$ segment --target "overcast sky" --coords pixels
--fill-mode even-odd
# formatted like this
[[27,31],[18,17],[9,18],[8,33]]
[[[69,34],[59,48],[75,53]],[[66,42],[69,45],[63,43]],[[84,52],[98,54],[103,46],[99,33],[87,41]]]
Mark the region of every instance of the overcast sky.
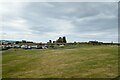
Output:
[[2,12],[0,12],[2,15],[2,23],[0,23],[3,27],[2,26],[2,30],[0,33],[2,33],[2,39],[9,40],[28,40],[38,42],[46,42],[51,39],[51,40],[55,40],[59,37],[66,36],[68,42],[72,42],[77,41],[81,42],[85,41],[96,40],[105,42],[109,42],[113,41],[114,42],[118,42],[118,23],[117,19],[118,15],[118,7],[117,2],[19,2],[13,3],[15,2],[10,2],[8,3],[2,3]]

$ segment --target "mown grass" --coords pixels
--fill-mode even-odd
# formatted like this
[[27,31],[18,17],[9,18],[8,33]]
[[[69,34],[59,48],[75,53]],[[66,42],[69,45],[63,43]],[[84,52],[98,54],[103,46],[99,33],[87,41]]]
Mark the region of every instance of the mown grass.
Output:
[[103,46],[84,46],[77,48],[69,49],[65,48],[61,49],[46,49],[42,50],[38,49],[31,50],[15,49],[11,49],[3,52],[2,66],[3,70],[2,69],[3,75],[2,73],[3,78],[109,78],[107,77],[111,78],[116,77],[118,74],[118,46],[112,45],[107,46],[101,45]]

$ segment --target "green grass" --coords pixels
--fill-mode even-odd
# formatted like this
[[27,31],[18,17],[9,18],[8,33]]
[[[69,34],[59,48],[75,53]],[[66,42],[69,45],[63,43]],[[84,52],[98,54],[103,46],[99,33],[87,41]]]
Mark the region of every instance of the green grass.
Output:
[[30,50],[16,49],[12,49],[4,51],[2,57],[3,57],[2,62],[2,69],[3,67],[2,74],[3,78],[109,78],[107,77],[111,78],[116,77],[118,74],[118,46],[112,45],[114,46],[105,46],[101,45],[103,46],[82,46],[77,48],[69,49],[65,48],[61,49],[46,49],[42,50],[38,49]]

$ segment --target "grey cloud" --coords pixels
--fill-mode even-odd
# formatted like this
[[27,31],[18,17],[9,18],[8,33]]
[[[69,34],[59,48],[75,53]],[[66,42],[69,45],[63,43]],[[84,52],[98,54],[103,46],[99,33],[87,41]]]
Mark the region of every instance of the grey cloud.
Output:
[[[90,31],[97,31],[98,32],[110,30],[112,29],[113,31],[117,30],[118,26],[117,25],[117,19],[112,18],[110,19],[101,18],[103,19],[96,18],[98,19],[92,20],[87,20],[89,21],[85,20],[83,21],[85,22],[75,22],[74,20],[73,24],[74,23],[76,27],[76,31],[80,31],[84,32],[88,31],[92,32]],[[101,15],[101,17],[102,17],[102,16]]]
[[[64,2],[59,3],[53,2],[51,2],[46,4],[44,3],[31,3],[28,9],[26,10],[30,13],[26,14],[29,16],[27,16],[29,20],[28,21],[30,20],[30,24],[33,23],[34,25],[34,22],[36,26],[31,26],[31,29],[35,31],[39,31],[37,32],[39,33],[56,32],[56,28],[59,26],[52,26],[52,24],[48,23],[50,21],[45,18],[54,18],[66,20],[71,21],[74,26],[74,28],[73,32],[77,34],[92,32],[96,32],[94,33],[101,32],[106,32],[106,34],[109,33],[115,32],[117,29],[117,3],[94,3],[96,2],[90,3],[85,3],[79,2],[81,3],[71,2],[73,3],[66,2],[68,3]],[[83,19],[85,20],[83,21],[75,21],[78,19]],[[101,14],[101,13],[105,15],[103,16],[95,17],[97,16]],[[47,24],[44,26],[39,26],[42,24]],[[87,18],[91,17],[89,18],[91,19],[87,19]],[[55,23],[54,21],[53,25]],[[84,19],[85,17],[86,19]]]
[[[19,17],[21,17],[27,20],[27,25],[28,25],[30,30],[31,30],[33,34],[41,34],[43,35],[47,33],[53,32],[53,33],[57,32],[61,32],[59,30],[59,26],[55,25],[59,20],[67,21],[71,22],[72,26],[72,30],[68,32],[72,34],[65,34],[67,35],[69,39],[73,40],[74,38],[77,40],[85,40],[92,39],[107,40],[111,39],[116,38],[117,32],[116,32],[118,28],[117,23],[117,10],[118,12],[117,1],[116,3],[114,2],[31,2],[30,4],[25,7],[23,11]],[[113,37],[108,36],[109,37],[104,37],[101,35],[91,36],[89,37],[85,36],[81,36],[82,39],[78,36],[73,35],[72,33],[77,34],[94,33],[100,33],[100,32],[102,33],[103,31],[104,35],[113,35]],[[11,16],[8,18],[14,19],[14,17],[12,18]],[[52,20],[55,19],[56,19],[56,21]],[[102,38],[104,39],[101,39]]]

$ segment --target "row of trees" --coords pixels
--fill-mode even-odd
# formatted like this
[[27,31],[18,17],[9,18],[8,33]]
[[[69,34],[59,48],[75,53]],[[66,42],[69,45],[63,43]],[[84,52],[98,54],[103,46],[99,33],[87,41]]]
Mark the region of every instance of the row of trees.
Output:
[[62,39],[62,37],[58,37],[60,38],[55,42],[58,43],[67,43],[65,35]]
[[[60,37],[55,41],[53,41],[53,43],[67,43],[65,35],[64,37]],[[53,40],[48,40],[50,41],[46,43],[52,43],[52,41]]]

